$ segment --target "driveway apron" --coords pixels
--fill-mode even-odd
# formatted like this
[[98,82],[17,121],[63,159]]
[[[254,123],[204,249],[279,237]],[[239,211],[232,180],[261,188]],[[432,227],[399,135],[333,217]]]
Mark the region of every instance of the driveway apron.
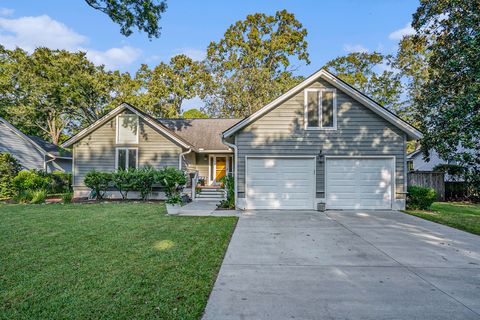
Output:
[[204,319],[434,319],[480,319],[480,237],[394,211],[336,211],[324,213],[312,211],[250,211],[242,214],[233,236],[204,314]]

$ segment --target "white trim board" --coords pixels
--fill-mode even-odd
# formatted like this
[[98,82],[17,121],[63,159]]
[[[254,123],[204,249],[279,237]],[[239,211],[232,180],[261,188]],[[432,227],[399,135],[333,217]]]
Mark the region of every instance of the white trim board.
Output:
[[80,140],[85,136],[105,123],[109,120],[114,116],[127,109],[139,116],[143,120],[148,123],[173,140],[181,146],[185,148],[192,148],[192,150],[196,150],[195,148],[166,128],[161,124],[151,118],[146,116],[140,112],[134,107],[126,103],[123,103],[117,107],[101,118],[94,123],[82,130],[76,135],[71,138],[61,145],[65,148],[70,146],[74,143]]
[[321,69],[310,76],[302,82],[268,104],[230,128],[223,132],[223,137],[227,138],[273,109],[291,97],[307,87],[320,78],[324,79],[338,89],[347,94],[368,108],[406,133],[411,137],[415,139],[420,139],[424,136],[420,131],[415,128],[397,116],[388,111],[383,107],[371,99],[361,94],[356,90],[346,84],[340,79],[326,70],[325,69]]

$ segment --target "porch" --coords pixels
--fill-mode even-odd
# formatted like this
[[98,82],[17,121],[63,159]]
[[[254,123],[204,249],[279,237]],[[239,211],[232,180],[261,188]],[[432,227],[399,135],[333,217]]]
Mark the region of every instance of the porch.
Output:
[[198,200],[219,201],[224,199],[225,195],[223,187],[222,178],[230,174],[234,174],[234,167],[235,169],[233,153],[229,152],[209,153],[193,153],[193,152],[185,157],[186,167],[190,177],[188,186],[192,200]]

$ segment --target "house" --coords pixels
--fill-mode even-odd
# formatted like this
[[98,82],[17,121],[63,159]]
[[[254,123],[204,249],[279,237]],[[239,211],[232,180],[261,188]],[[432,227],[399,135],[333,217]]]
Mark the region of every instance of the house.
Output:
[[198,171],[200,175],[206,177],[208,185],[217,185],[221,177],[231,172],[235,178],[236,206],[241,209],[316,209],[319,203],[325,203],[327,209],[401,209],[405,207],[407,161],[406,154],[406,141],[413,139],[421,139],[422,133],[366,96],[327,71],[322,69],[256,112],[242,120],[222,119],[187,119],[183,120],[155,119],[131,106],[124,103],[89,127],[84,129],[65,143],[63,147],[73,147],[73,180],[75,196],[86,196],[90,191],[83,183],[84,175],[92,169],[110,171],[120,168],[140,167],[150,165],[155,167],[174,166],[187,171]]
[[0,117],[0,152],[7,152],[13,155],[20,163],[23,169],[28,169],[44,170],[48,172],[56,171],[71,172],[72,160],[71,153],[38,137],[25,135],[11,124],[4,119]]
[[[433,172],[436,167],[440,165],[455,165],[458,163],[455,161],[443,160],[438,154],[435,150],[431,150],[429,156],[429,161],[426,161],[423,156],[423,153],[420,149],[407,154],[407,167],[408,171]],[[464,178],[460,175],[452,175],[447,173],[443,176],[446,182],[457,181],[464,181]],[[459,147],[458,151],[463,152],[468,149],[463,148]]]

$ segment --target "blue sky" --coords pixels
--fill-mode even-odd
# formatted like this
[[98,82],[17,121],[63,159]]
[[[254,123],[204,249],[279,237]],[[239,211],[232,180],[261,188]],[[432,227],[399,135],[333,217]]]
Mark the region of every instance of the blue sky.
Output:
[[[39,46],[72,50],[85,50],[92,61],[98,64],[102,63],[111,69],[134,72],[142,62],[153,66],[162,61],[167,61],[176,54],[184,53],[195,59],[204,58],[206,48],[211,41],[217,41],[231,24],[246,17],[246,15],[257,12],[273,14],[278,10],[286,9],[295,14],[296,18],[307,28],[311,64],[298,69],[297,74],[306,76],[318,69],[331,59],[355,51],[379,51],[385,53],[395,53],[400,36],[411,31],[410,24],[412,16],[418,5],[418,0],[371,0],[263,1],[259,0],[227,1],[167,1],[168,8],[161,21],[162,33],[161,38],[149,40],[146,35],[135,32],[131,37],[125,37],[120,34],[118,25],[111,22],[109,17],[91,8],[82,0],[44,0],[40,1],[14,0],[0,0],[0,44],[10,48],[18,46],[30,51]],[[201,105],[197,98],[185,104],[185,109]]]

